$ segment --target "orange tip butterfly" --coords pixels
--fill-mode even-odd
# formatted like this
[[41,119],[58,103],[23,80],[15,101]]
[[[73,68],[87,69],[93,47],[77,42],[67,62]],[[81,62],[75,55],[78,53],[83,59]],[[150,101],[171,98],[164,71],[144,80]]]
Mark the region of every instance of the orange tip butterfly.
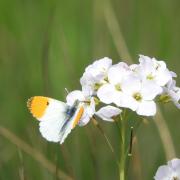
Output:
[[84,107],[82,102],[76,101],[73,106],[70,106],[65,103],[48,97],[38,96],[34,96],[29,99],[27,103],[27,106],[30,111],[35,118],[40,121],[39,125],[39,129],[43,137],[47,140],[53,142],[59,142],[61,145],[71,131],[79,122],[82,116],[84,111]]

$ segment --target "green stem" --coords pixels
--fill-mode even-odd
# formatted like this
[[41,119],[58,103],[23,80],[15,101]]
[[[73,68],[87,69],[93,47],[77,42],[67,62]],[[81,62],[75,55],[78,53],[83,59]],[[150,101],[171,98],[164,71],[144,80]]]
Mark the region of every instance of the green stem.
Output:
[[[124,155],[125,157],[124,146],[124,142],[122,143],[121,144],[120,159],[120,170],[119,168],[120,174],[120,180],[125,180],[125,159]],[[124,138],[123,139],[124,141]]]
[[119,168],[119,172],[120,180],[125,180],[125,161],[126,157],[125,148],[125,112],[124,115],[121,116],[121,130],[120,130],[122,141],[121,140],[120,155],[120,161],[119,165],[120,164]]

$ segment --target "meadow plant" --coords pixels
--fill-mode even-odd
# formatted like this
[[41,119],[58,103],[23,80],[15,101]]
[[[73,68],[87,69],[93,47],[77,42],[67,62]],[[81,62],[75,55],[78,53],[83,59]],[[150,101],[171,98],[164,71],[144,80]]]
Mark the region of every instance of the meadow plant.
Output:
[[[97,117],[105,121],[113,122],[118,121],[120,124],[121,144],[120,151],[120,159],[118,163],[119,169],[120,180],[124,180],[126,176],[125,174],[128,155],[131,155],[132,141],[132,132],[131,132],[131,138],[129,146],[126,145],[129,140],[125,136],[125,132],[128,128],[126,124],[128,112],[132,111],[136,113],[139,118],[150,117],[155,116],[157,109],[157,103],[162,103],[173,102],[179,110],[180,106],[179,102],[180,96],[180,88],[176,86],[176,74],[168,69],[164,61],[159,61],[154,58],[142,55],[139,55],[139,64],[135,64],[129,65],[123,62],[120,62],[116,64],[112,64],[112,60],[107,57],[97,60],[92,64],[88,66],[80,79],[80,83],[83,89],[73,91],[68,94],[66,99],[68,105],[72,106],[78,100],[84,103],[84,112],[82,117],[78,124],[78,125],[83,126],[87,124],[91,119],[95,119]],[[173,160],[166,166],[159,168],[155,178],[156,180],[168,179],[164,176],[173,177],[164,172],[168,169],[169,172],[178,173],[180,169],[174,170],[170,168],[173,163],[173,168],[178,160]],[[132,131],[133,127],[129,128]],[[180,177],[179,173],[177,177]]]

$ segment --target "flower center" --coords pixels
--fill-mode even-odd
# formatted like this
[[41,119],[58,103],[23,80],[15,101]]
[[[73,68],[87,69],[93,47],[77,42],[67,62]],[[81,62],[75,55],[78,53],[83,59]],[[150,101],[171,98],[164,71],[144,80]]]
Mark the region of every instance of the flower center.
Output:
[[179,178],[177,177],[173,177],[172,180],[179,180]]
[[95,83],[93,88],[94,88],[95,91],[97,91],[102,85],[103,84]]
[[[95,106],[96,104],[97,106],[100,102],[100,100],[96,97],[94,97]],[[89,103],[89,105],[90,105],[90,104]]]
[[160,102],[167,103],[171,101],[171,97],[167,94],[162,94],[161,96],[160,94],[159,100]]
[[116,84],[115,87],[117,91],[121,91],[121,87],[120,84]]
[[148,74],[146,78],[149,80],[153,80],[154,78],[154,76],[152,74],[151,72],[149,75]]
[[104,79],[104,81],[109,82],[108,77],[107,75]]
[[140,93],[135,93],[133,96],[136,101],[141,101],[142,99],[142,97]]

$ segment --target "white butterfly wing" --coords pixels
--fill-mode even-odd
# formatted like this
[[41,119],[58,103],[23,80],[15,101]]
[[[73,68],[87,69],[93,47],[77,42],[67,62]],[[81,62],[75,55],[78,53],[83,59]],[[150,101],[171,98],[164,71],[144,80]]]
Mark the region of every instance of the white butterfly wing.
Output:
[[66,138],[73,128],[77,125],[81,118],[84,112],[84,108],[82,103],[80,103],[77,108],[76,112],[75,113],[71,118],[72,119],[69,119],[63,127],[60,134],[60,144],[62,144]]
[[46,140],[54,142],[59,142],[61,138],[60,133],[62,127],[65,123],[67,119],[66,115],[66,111],[68,107],[64,102],[59,101],[52,99],[49,100],[49,105],[46,110],[45,114],[41,119],[39,126],[40,131],[42,135]]

